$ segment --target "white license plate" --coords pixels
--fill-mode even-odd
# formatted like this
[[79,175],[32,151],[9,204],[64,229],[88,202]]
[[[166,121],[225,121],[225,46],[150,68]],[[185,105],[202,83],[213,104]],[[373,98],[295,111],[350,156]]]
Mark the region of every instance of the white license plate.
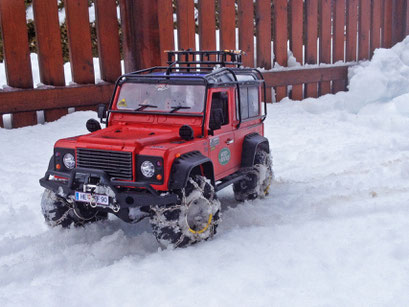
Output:
[[79,192],[75,192],[75,199],[77,200],[75,201],[91,203],[90,202],[99,204],[100,205],[109,205],[109,197],[106,195],[95,194]]

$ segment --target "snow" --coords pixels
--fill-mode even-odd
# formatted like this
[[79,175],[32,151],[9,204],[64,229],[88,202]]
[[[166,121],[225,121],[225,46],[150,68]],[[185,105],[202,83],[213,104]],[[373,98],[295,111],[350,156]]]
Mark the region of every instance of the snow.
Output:
[[54,142],[59,138],[86,133],[85,122],[90,117],[97,118],[94,112],[74,112],[55,122],[12,130],[0,129],[0,161],[0,280],[0,305],[5,306],[56,306],[88,305],[111,306],[300,306],[404,306],[409,304],[409,212],[408,208],[409,190],[409,38],[389,50],[379,49],[371,62],[363,63],[351,71],[349,92],[296,102],[289,100],[268,106],[269,115],[265,123],[266,135],[269,139],[274,160],[275,181],[267,199],[237,204],[230,187],[218,194],[223,206],[223,219],[215,239],[184,249],[160,250],[146,220],[136,225],[127,224],[115,218],[78,229],[49,229],[44,223],[40,208],[41,188],[37,181],[45,173]]

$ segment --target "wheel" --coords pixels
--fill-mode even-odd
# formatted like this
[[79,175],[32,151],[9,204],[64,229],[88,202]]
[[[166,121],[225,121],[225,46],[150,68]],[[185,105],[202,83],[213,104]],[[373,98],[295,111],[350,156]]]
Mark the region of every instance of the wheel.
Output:
[[107,219],[107,213],[83,206],[79,206],[73,202],[73,204],[69,203],[64,199],[60,197],[50,190],[46,189],[42,195],[41,206],[43,215],[47,224],[52,227],[59,226],[64,228],[68,228],[72,225],[77,226],[81,226],[87,223],[94,222],[100,220]]
[[190,177],[185,188],[177,192],[179,199],[178,203],[165,207],[156,206],[152,208],[153,212],[150,221],[154,235],[162,246],[175,248],[188,246],[210,238],[214,236],[221,216],[221,205],[218,199],[213,186],[205,177],[196,175],[196,176]]
[[257,150],[255,157],[254,166],[249,168],[245,170],[246,174],[245,178],[233,184],[233,189],[236,201],[242,201],[265,197],[268,194],[270,186],[274,177],[272,169],[272,159],[270,154],[264,150]]

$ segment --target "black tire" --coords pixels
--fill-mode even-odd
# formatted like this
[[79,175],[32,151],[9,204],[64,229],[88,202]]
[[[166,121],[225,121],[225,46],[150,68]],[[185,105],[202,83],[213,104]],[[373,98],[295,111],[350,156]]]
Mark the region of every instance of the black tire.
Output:
[[53,191],[46,189],[42,195],[41,206],[43,215],[47,224],[52,227],[60,226],[64,228],[68,228],[71,226],[82,226],[85,224],[106,219],[108,214],[105,212],[101,212],[95,209],[82,206],[77,206],[75,203],[71,204],[61,197],[55,194]]
[[150,223],[152,227],[153,233],[158,241],[163,247],[168,248],[185,247],[211,238],[216,234],[216,230],[221,216],[221,206],[214,189],[209,180],[202,176],[197,175],[190,178],[185,188],[177,192],[179,199],[178,203],[165,207],[152,207],[153,213],[150,219]]
[[258,198],[263,198],[269,193],[269,189],[271,185],[274,175],[272,169],[272,159],[270,154],[264,150],[257,150],[255,157],[254,166],[243,170],[246,174],[245,178],[233,184],[233,189],[236,201],[252,200]]

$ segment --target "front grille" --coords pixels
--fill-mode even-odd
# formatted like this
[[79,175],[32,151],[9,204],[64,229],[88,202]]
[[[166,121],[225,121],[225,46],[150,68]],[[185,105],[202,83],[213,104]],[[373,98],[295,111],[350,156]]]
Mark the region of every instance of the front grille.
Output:
[[133,180],[132,169],[132,153],[128,152],[108,151],[89,149],[78,148],[77,151],[77,167],[89,168],[101,170],[105,171],[109,176],[121,179],[128,180]]

